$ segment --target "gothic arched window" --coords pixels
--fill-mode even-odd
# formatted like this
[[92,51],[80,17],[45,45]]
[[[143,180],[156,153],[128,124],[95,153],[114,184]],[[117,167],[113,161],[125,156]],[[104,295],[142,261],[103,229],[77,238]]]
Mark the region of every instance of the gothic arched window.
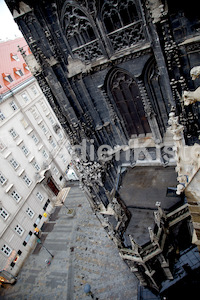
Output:
[[63,22],[66,37],[69,44],[72,50],[78,48],[78,47],[87,43],[93,40],[95,40],[95,35],[90,23],[86,17],[81,10],[75,7],[71,6],[67,6],[65,12]]
[[146,119],[144,108],[137,83],[131,76],[121,70],[116,70],[111,77],[109,85],[110,90],[114,99],[119,112],[122,117],[127,131],[130,137],[133,135],[146,134],[151,132],[151,130],[147,118]]
[[145,40],[145,34],[140,11],[137,4],[137,0],[104,0],[101,11],[101,15],[105,30],[114,50],[120,50],[123,48],[132,46],[141,41]]
[[134,0],[110,0],[112,1],[107,0],[109,1],[105,1],[102,10],[102,16],[105,26],[107,33],[109,33],[134,22],[138,20],[139,18]]
[[165,94],[163,87],[164,85],[162,81],[162,77],[160,75],[159,70],[156,63],[154,58],[151,58],[149,62],[147,64],[144,74],[144,78],[147,91],[149,99],[150,99],[153,110],[155,113],[156,118],[161,134],[164,135],[168,122],[168,112],[169,114],[168,108],[169,110],[168,105],[164,96]]
[[62,13],[61,22],[64,33],[67,39],[68,44],[75,58],[76,57],[85,60],[90,60],[95,59],[102,55],[102,51],[98,40],[88,16],[78,7],[69,4],[64,7]]

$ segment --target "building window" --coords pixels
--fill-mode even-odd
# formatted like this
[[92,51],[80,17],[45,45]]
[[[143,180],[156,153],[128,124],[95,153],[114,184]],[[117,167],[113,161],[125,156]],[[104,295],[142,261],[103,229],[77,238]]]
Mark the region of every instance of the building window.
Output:
[[14,101],[13,101],[9,103],[11,104],[10,105],[15,112],[18,108],[18,107]]
[[18,250],[17,254],[20,256],[22,253],[22,251],[20,250]]
[[39,116],[39,114],[35,111],[33,111],[33,115],[36,120]]
[[34,95],[37,95],[38,93],[38,92],[35,86],[34,85],[31,89]]
[[48,159],[49,157],[49,156],[46,150],[44,148],[42,152],[42,153],[45,158]]
[[61,140],[63,139],[63,134],[60,132],[58,135]]
[[36,193],[37,198],[41,201],[43,201],[44,198],[43,195],[39,192]]
[[10,255],[12,251],[12,250],[9,246],[8,247],[5,243],[1,249],[1,250],[6,256],[10,256]]
[[31,219],[33,217],[35,213],[28,207],[26,211],[26,212],[29,216]]
[[50,202],[50,200],[48,199],[45,204],[43,208],[44,211],[45,209],[45,212]]
[[16,61],[20,61],[18,55],[16,54],[11,53],[10,56],[12,61],[15,60]]
[[47,132],[48,134],[48,130],[44,124],[41,124],[41,128],[46,136]]
[[16,190],[14,190],[11,192],[11,197],[12,195],[13,199],[17,200],[15,201],[18,202],[21,200],[21,196],[19,194]]
[[29,125],[25,118],[24,118],[20,120],[22,121],[21,122],[24,128],[27,128]]
[[[68,5],[66,8],[64,13],[63,24],[65,35],[66,33],[67,40],[72,50],[73,50],[92,41],[96,39],[93,29],[89,21],[84,13],[78,8]],[[76,24],[76,26],[73,25]]]
[[0,216],[5,220],[8,218],[9,214],[2,206],[0,209]]
[[15,266],[15,263],[13,262],[11,262],[10,266],[13,267]]
[[33,163],[34,168],[39,172],[41,169],[41,168],[37,163],[35,160]]
[[0,119],[3,121],[5,119],[5,115],[0,111]]
[[35,144],[38,144],[39,142],[39,140],[35,134],[32,134],[32,139],[34,140]]
[[4,175],[0,172],[0,181],[1,185],[4,185],[5,184],[7,180]]
[[14,81],[10,74],[3,74],[3,76],[4,80],[10,83]]
[[53,126],[55,123],[55,122],[52,116],[51,117],[50,115],[49,120]]
[[102,16],[107,32],[108,33],[112,32],[120,28],[137,21],[139,19],[135,3],[135,0],[127,0],[123,1],[119,0],[116,1],[112,0],[110,1],[105,1],[105,2],[102,9]]
[[152,132],[148,122],[139,88],[139,87],[135,79],[128,74],[124,71],[119,69],[115,69],[110,75],[110,90],[112,94],[114,100],[125,126],[130,138],[133,135],[147,134]]
[[30,153],[29,152],[28,148],[24,145],[23,144],[21,148],[25,156],[26,156]]
[[26,71],[30,71],[29,67],[24,63],[23,64],[23,65],[25,73],[29,73]]
[[67,159],[63,156],[65,155],[61,155],[60,157],[63,161],[65,165],[67,163]]
[[18,225],[16,225],[15,230],[19,235],[22,235],[24,231],[24,229],[23,229]]
[[144,28],[141,17],[136,0],[112,0],[108,1],[104,1],[101,12],[102,18],[102,22],[104,26],[107,36],[111,43],[114,51],[118,51],[124,48],[132,46],[144,41],[146,37],[145,36]]
[[50,143],[54,149],[55,148],[57,147],[56,143],[52,138],[50,141]]
[[12,128],[9,130],[9,132],[14,139],[18,136],[17,132]]
[[103,55],[102,46],[98,37],[95,33],[98,30],[94,30],[89,16],[83,11],[77,7],[75,7],[69,3],[64,6],[62,15],[61,24],[69,46],[74,57],[87,61],[97,59]]
[[47,107],[45,103],[43,102],[41,102],[41,106],[44,112],[45,111],[47,110]]
[[6,147],[4,143],[3,143],[1,139],[0,140],[0,151],[3,151]]
[[24,74],[21,69],[16,69],[15,72],[18,76],[22,77]]
[[32,182],[27,175],[24,175],[23,178],[24,182],[28,185],[26,186],[30,186]]
[[24,101],[27,102],[29,101],[29,99],[26,93],[24,93],[21,95]]
[[40,214],[33,225],[35,227],[35,229],[40,222],[42,217],[42,216]]
[[19,167],[19,163],[13,158],[12,157],[9,161],[12,166],[15,170]]
[[58,175],[59,172],[57,168],[55,167],[54,166],[53,170],[56,175]]
[[26,246],[32,235],[32,234],[31,230],[28,235],[26,237],[23,243],[24,246]]

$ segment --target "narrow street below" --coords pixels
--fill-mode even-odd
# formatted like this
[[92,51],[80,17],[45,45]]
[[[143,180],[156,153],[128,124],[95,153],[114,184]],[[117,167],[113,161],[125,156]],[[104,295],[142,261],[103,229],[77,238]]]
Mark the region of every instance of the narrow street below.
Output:
[[109,238],[96,217],[93,213],[85,196],[78,186],[71,187],[65,201],[67,207],[75,209],[76,213],[74,217],[67,216],[67,210],[65,206],[56,207],[48,222],[43,227],[43,233],[41,239],[45,246],[54,256],[50,265],[46,264],[45,260],[51,257],[45,249],[38,244],[26,261],[18,276],[17,283],[13,286],[9,286],[4,289],[1,287],[0,300],[18,299],[16,300],[41,300],[45,299],[76,300],[74,299],[83,300],[91,299],[91,296],[86,296],[84,289],[85,284],[89,283],[94,296],[100,300],[137,300],[137,280],[126,265],[119,256],[117,248]]

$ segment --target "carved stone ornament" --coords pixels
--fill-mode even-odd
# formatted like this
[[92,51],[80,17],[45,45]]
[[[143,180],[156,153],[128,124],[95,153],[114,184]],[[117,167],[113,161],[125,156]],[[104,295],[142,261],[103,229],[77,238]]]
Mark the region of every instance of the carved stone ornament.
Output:
[[104,166],[97,162],[89,161],[83,161],[83,160],[79,158],[78,154],[71,148],[70,151],[70,153],[73,159],[72,158],[72,163],[74,166],[77,172],[80,182],[81,186],[93,187],[95,185],[103,187],[103,182]]
[[[187,106],[196,102],[200,102],[200,87],[199,87],[194,91],[184,91],[183,94],[184,105]],[[199,77],[200,73],[200,66],[195,66],[190,70],[190,74],[192,78],[192,80],[194,80]]]
[[153,230],[150,226],[148,228],[150,239],[153,244],[158,244],[158,239]]
[[197,66],[193,67],[190,71],[190,75],[192,78],[192,80],[194,80],[200,76],[200,66]]
[[131,242],[132,251],[133,250],[135,255],[140,256],[139,251],[141,248],[141,246],[139,246],[131,235],[129,235],[129,238]]
[[142,22],[140,23],[132,24],[127,28],[123,29],[123,28],[119,30],[116,32],[109,34],[109,38],[113,46],[114,51],[118,51],[124,48],[132,46],[136,44],[145,40],[145,36]]
[[169,114],[169,118],[168,123],[170,126],[170,128],[169,128],[173,134],[173,140],[177,140],[176,141],[184,139],[183,138],[183,132],[184,128],[183,126],[179,124],[178,117],[176,117],[174,112],[172,112]]
[[183,184],[179,184],[178,183],[177,188],[176,194],[179,195],[184,191],[185,187]]
[[163,7],[165,6],[163,5],[161,0],[147,0],[146,3],[146,5],[149,10],[150,11],[153,22],[154,23],[158,23],[161,19],[163,16],[167,14],[167,7]]
[[183,96],[184,101],[184,105],[186,105],[187,106],[196,102],[200,102],[200,87],[199,87],[194,91],[184,91]]
[[29,5],[25,4],[24,2],[20,1],[19,3],[19,7],[13,10],[13,17],[14,19],[23,15],[31,11],[32,11],[32,10]]
[[114,214],[116,218],[117,221],[122,221],[122,219],[123,219],[125,215],[124,211],[121,206],[116,199],[117,198],[113,198],[112,203],[111,201],[111,206],[114,212]]

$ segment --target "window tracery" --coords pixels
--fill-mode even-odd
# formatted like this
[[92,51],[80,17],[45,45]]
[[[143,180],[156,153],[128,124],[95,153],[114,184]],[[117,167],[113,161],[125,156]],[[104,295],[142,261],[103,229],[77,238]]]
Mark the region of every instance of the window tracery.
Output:
[[102,51],[98,40],[90,21],[86,15],[79,7],[71,5],[67,5],[64,9],[62,17],[62,25],[66,38],[73,55],[78,58],[85,60],[92,60],[97,58],[102,55]]
[[133,135],[146,134],[151,132],[151,131],[145,112],[143,104],[138,86],[134,78],[122,70],[118,70],[114,72],[114,73],[110,82],[109,87],[118,109],[124,121],[125,126],[128,133],[130,137]]
[[102,10],[102,16],[106,29],[107,33],[113,32],[114,31],[120,28],[139,20],[139,18],[134,0],[106,0],[104,4]]
[[151,102],[152,107],[154,112],[155,112],[156,119],[158,123],[161,134],[165,133],[168,120],[168,109],[166,101],[163,95],[164,94],[162,88],[163,85],[159,70],[154,58],[151,58],[146,67],[144,74],[145,85],[146,87],[148,96]]
[[101,14],[107,36],[111,42],[114,51],[123,49],[123,48],[132,46],[144,40],[145,40],[145,35],[143,26],[141,18],[137,8],[135,0],[106,0],[102,6]]

